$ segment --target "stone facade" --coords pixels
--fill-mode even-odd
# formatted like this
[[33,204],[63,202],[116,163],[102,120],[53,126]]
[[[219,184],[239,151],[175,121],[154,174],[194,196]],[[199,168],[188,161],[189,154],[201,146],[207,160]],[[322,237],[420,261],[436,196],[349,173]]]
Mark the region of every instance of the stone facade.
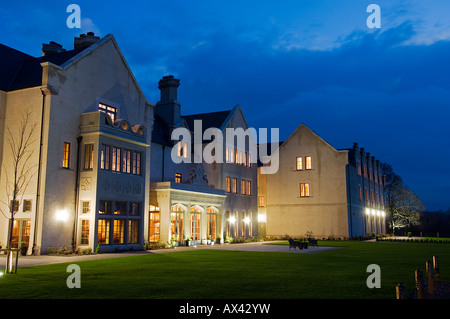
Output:
[[[115,190],[114,199],[128,203],[139,203],[138,216],[129,217],[128,206],[125,213],[115,214],[123,218],[114,230],[114,220],[120,220],[113,212],[109,215],[111,223],[105,232],[110,238],[104,250],[127,249],[131,228],[143,234],[145,229],[144,224],[148,217],[149,194],[150,146],[153,118],[153,105],[147,101],[129,68],[113,36],[109,35],[101,39],[90,34],[91,44],[68,51],[49,52],[46,45],[42,57],[23,56],[4,48],[2,52],[12,60],[22,58],[15,72],[10,72],[12,86],[2,88],[1,120],[2,162],[1,185],[2,211],[8,211],[8,195],[6,191],[6,177],[10,169],[11,154],[7,139],[8,129],[17,130],[18,119],[25,112],[30,112],[32,122],[37,124],[30,163],[35,168],[33,178],[21,196],[15,217],[13,245],[17,246],[23,241],[29,245],[28,253],[45,253],[50,248],[96,248],[98,244],[97,238],[100,200],[108,198],[104,193],[106,185]],[[120,147],[121,151],[130,149],[140,156],[140,170],[138,175],[118,169],[114,173],[100,168],[102,147],[106,144]],[[0,240],[6,247],[9,224],[5,217],[0,222]],[[142,245],[143,237],[133,241],[133,245]],[[136,218],[136,223],[125,224]],[[125,159],[120,157],[120,164]],[[109,111],[102,107],[107,106]]]
[[[335,149],[302,123],[293,134],[275,150],[279,159],[279,168],[276,174],[259,175],[258,193],[260,214],[264,217],[260,227],[266,231],[266,236],[280,237],[289,236],[299,237],[312,236],[318,238],[350,238],[368,235],[372,233],[384,233],[384,218],[381,213],[383,209],[382,202],[375,202],[375,194],[382,194],[379,162],[357,148],[349,150],[339,150]],[[369,197],[374,190],[374,200],[366,198],[366,193],[359,195],[359,190],[367,187]],[[365,173],[372,172],[366,177],[358,168],[358,163],[367,168]],[[377,176],[376,182],[373,176]]]

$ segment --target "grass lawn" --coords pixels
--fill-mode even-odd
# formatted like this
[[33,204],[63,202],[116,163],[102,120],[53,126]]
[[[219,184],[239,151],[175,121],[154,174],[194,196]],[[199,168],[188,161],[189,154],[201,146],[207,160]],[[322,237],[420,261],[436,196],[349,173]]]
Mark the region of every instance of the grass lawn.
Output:
[[[19,268],[17,275],[5,275],[0,278],[0,299],[13,298],[49,298],[53,299],[76,298],[90,299],[103,298],[110,299],[114,298],[195,299],[290,299],[309,298],[344,299],[351,298],[371,299],[375,298],[390,299],[395,298],[395,285],[401,281],[405,283],[410,293],[414,288],[414,269],[421,268],[425,273],[425,262],[434,255],[439,255],[441,280],[450,282],[450,244],[400,243],[374,242],[328,241],[318,243],[322,246],[344,246],[340,249],[312,254],[247,252],[197,249],[189,251],[77,262],[81,269],[81,289],[69,289],[65,284],[70,273],[65,272],[69,263]],[[366,271],[368,264],[378,264],[381,269],[381,289],[369,289],[366,284],[367,277],[371,274]]]

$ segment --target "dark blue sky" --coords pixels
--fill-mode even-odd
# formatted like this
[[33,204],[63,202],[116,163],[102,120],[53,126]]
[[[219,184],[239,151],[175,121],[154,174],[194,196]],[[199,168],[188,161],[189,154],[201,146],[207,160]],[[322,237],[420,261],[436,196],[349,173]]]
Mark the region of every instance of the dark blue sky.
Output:
[[[41,55],[41,44],[56,41],[68,49],[73,49],[73,37],[91,31],[100,36],[113,34],[149,101],[156,103],[159,98],[157,83],[162,76],[172,74],[181,79],[179,97],[184,115],[229,109],[237,104],[241,105],[249,125],[256,128],[280,128],[280,139],[285,139],[303,122],[335,148],[350,148],[355,141],[382,162],[389,163],[430,210],[450,209],[450,1],[403,1],[323,0],[293,1],[180,0],[164,1],[55,1],[51,2],[15,1],[0,4],[1,43],[35,56]],[[71,29],[66,26],[67,6],[73,2],[81,7],[81,29]],[[371,2],[381,6],[381,29],[369,29],[365,21],[369,15],[365,10]]]

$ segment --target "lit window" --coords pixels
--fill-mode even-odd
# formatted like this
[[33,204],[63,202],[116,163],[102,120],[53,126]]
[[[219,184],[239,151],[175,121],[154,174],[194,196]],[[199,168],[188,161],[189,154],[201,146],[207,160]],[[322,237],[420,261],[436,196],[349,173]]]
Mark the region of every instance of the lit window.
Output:
[[116,219],[115,221],[114,219],[113,238],[113,243],[116,244],[120,244],[124,243],[125,225],[125,220],[121,219]]
[[306,156],[305,159],[305,169],[307,170],[311,170],[312,168],[312,163],[311,156]]
[[112,164],[111,166],[113,171],[115,171],[120,172],[121,154],[121,149],[116,147],[113,147],[112,150]]
[[232,184],[233,188],[233,193],[237,193],[237,178],[233,178],[233,186]]
[[133,152],[133,168],[132,173],[136,175],[140,175],[141,173],[141,153],[137,152]]
[[84,165],[84,169],[88,170],[89,169],[93,169],[93,161],[94,149],[94,145],[92,144],[86,144],[85,147],[85,154]]
[[188,155],[187,142],[178,141],[178,156],[181,157],[187,158]]
[[71,144],[68,142],[64,142],[63,154],[63,158],[62,167],[65,168],[70,168],[70,148]]
[[109,115],[113,123],[116,120],[117,110],[116,108],[105,104],[99,103],[99,110]]
[[358,187],[359,199],[362,200],[362,190],[361,185],[358,185]]
[[137,243],[138,241],[138,240],[139,220],[129,220],[128,231],[128,243]]
[[160,239],[160,216],[159,207],[151,206],[150,210],[149,219],[149,242],[158,242]]
[[101,154],[101,169],[109,170],[110,168],[110,146],[108,145],[102,145]]
[[357,162],[357,171],[358,175],[361,175],[361,163],[359,162]]
[[241,236],[244,237],[245,237],[245,212],[242,212],[241,215]]
[[176,173],[175,176],[175,183],[181,183],[182,181],[182,174],[180,173]]
[[260,207],[265,207],[265,200],[264,196],[260,196],[258,197],[259,203],[258,207],[259,206]]
[[300,196],[303,197],[309,197],[310,195],[310,187],[309,183],[301,183],[300,186]]
[[90,213],[90,202],[88,201],[82,201],[81,205],[82,207],[82,214],[86,214]]
[[241,194],[244,195],[246,194],[246,182],[245,180],[241,180]]
[[251,192],[251,181],[247,181],[247,195],[252,195]]
[[98,222],[98,233],[97,237],[98,243],[99,245],[104,244],[109,244],[109,234],[110,224],[110,220],[104,219],[99,219]]
[[231,192],[231,179],[230,177],[226,177],[226,192]]
[[85,219],[81,220],[81,239],[80,244],[83,245],[88,245],[89,243],[89,232],[90,228],[89,225],[89,221],[88,219]]
[[131,173],[131,151],[129,150],[124,149],[123,151],[122,168],[122,172],[127,173]]
[[303,166],[302,157],[297,157],[296,160],[296,170],[302,170],[303,168]]

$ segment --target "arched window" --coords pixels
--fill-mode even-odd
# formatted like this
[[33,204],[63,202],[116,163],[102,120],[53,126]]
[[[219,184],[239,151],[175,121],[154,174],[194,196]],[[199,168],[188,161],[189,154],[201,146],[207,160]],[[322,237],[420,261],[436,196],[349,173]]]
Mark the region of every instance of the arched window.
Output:
[[171,207],[171,239],[175,237],[177,241],[182,241],[183,239],[183,225],[184,215],[185,209],[181,206],[177,204]]

